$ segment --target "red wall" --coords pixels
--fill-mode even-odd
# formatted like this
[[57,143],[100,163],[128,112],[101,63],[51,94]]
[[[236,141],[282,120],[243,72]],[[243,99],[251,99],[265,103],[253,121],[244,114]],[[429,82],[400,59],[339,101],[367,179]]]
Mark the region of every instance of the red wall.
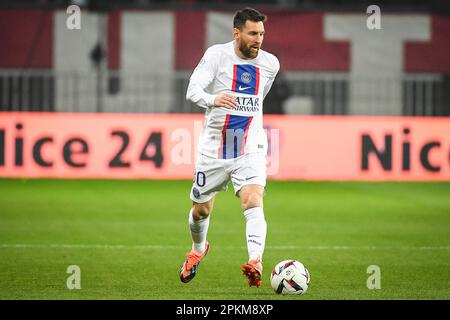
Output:
[[42,10],[0,10],[0,68],[52,68],[53,62],[53,12]]

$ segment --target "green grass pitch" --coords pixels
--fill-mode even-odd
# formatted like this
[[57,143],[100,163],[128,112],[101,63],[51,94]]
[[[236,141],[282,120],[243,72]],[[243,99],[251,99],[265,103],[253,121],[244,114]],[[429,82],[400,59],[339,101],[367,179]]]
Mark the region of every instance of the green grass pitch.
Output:
[[[241,273],[241,265],[246,261],[245,224],[238,200],[230,190],[217,196],[211,219],[208,239],[212,250],[201,264],[197,276],[188,284],[180,283],[178,271],[191,245],[187,222],[188,211],[191,203],[188,198],[191,181],[38,180],[0,179],[0,299],[248,299],[450,299],[450,183],[378,183],[344,182],[269,182],[265,199],[265,212],[268,228],[264,264],[263,284],[261,288],[249,287]],[[275,264],[284,259],[297,259],[305,264],[311,275],[310,287],[304,296],[279,296],[272,291],[269,281],[270,271]],[[72,264],[80,267],[81,289],[68,290],[66,269]],[[370,275],[367,271],[369,265],[378,265],[381,271],[381,289],[367,289],[367,281]]]

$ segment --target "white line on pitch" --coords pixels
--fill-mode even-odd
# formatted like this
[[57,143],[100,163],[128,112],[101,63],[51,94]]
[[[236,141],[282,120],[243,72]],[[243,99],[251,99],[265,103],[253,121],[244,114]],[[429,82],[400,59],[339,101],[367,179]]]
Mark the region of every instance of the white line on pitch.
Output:
[[[168,245],[132,245],[110,244],[18,244],[11,243],[13,244],[0,244],[0,248],[64,248],[87,249],[135,249],[158,250],[170,250],[185,249],[189,247],[189,245],[184,246]],[[407,250],[450,250],[450,246],[300,246],[266,246],[266,249],[273,250],[349,250]],[[227,249],[231,250],[238,249],[234,246],[217,246],[218,249],[227,250]],[[240,247],[241,249],[245,249],[247,247]]]

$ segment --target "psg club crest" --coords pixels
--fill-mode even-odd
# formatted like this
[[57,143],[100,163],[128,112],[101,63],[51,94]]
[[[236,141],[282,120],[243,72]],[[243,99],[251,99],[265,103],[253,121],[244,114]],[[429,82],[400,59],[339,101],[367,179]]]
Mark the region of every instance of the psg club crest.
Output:
[[199,198],[200,196],[200,191],[196,188],[194,187],[192,191],[193,191],[193,194],[195,198]]
[[252,80],[252,75],[250,73],[246,72],[244,72],[243,74],[242,72],[241,78],[242,82],[246,83],[247,84],[251,82]]
[[232,91],[239,93],[251,94],[252,95],[257,95],[259,90],[260,76],[259,68],[253,65],[247,64],[242,65],[233,65],[233,74]]

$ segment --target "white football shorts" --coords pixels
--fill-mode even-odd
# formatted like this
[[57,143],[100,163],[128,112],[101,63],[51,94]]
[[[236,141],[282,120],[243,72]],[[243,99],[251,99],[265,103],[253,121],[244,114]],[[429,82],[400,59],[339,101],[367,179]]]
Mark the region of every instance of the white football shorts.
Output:
[[210,200],[220,191],[226,191],[231,180],[236,195],[243,186],[251,184],[256,184],[266,187],[266,153],[249,153],[233,159],[218,159],[209,157],[202,155],[198,155],[195,170],[193,185],[190,194],[191,200],[198,203],[204,203]]

